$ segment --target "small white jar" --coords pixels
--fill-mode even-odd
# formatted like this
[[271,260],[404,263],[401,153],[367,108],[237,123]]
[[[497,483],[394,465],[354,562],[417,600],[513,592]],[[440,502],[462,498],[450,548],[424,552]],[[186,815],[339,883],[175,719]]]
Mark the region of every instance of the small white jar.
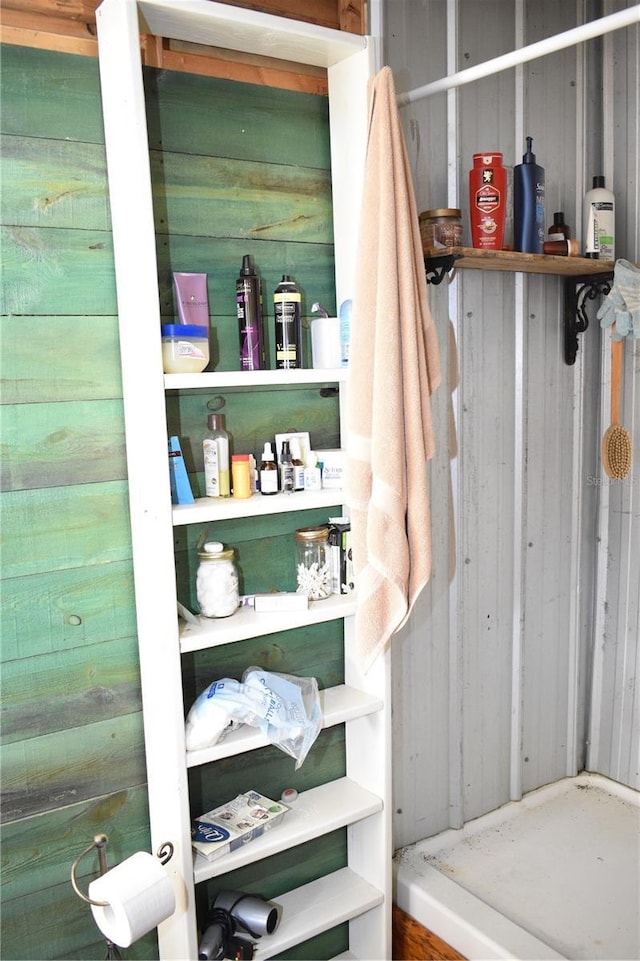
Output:
[[199,563],[196,576],[196,592],[201,614],[206,617],[227,617],[236,612],[239,605],[239,586],[237,569],[235,563],[235,551],[231,548],[225,548],[221,542],[206,542],[198,553]]

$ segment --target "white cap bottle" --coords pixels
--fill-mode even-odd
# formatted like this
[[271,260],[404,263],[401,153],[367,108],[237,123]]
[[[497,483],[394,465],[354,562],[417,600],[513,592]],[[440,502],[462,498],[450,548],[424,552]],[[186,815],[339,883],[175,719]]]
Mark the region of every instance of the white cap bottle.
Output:
[[261,460],[260,471],[260,492],[264,495],[278,494],[278,472],[271,444],[270,442],[265,442]]
[[593,188],[585,194],[583,205],[583,249],[585,258],[615,261],[615,198],[613,192],[604,187],[605,181],[604,176],[593,176]]

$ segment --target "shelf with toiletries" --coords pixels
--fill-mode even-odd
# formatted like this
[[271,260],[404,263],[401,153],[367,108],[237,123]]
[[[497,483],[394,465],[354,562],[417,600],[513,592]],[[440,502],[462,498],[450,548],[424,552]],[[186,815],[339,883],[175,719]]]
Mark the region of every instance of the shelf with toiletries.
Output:
[[282,492],[266,497],[257,492],[249,498],[213,498],[209,497],[197,498],[194,504],[172,505],[172,511],[174,527],[237,518],[263,516],[269,514],[280,514],[314,509],[335,507],[342,502],[342,490],[322,489],[317,491],[297,491],[291,494]]
[[457,268],[532,273],[568,277],[579,277],[613,273],[614,262],[587,258],[527,253],[503,250],[487,250],[458,246],[436,247],[423,249],[427,273],[431,266],[438,263],[444,258],[452,258],[451,266]]
[[571,256],[527,253],[503,250],[487,250],[457,246],[443,247],[423,247],[427,283],[438,285],[455,269],[489,270],[516,273],[518,272],[559,277],[564,280],[564,309],[563,314],[564,336],[564,360],[567,365],[574,365],[578,349],[578,335],[586,331],[590,320],[585,305],[598,296],[608,293],[615,265],[614,261]]
[[[227,617],[178,618],[177,595],[194,596],[196,525],[210,525],[210,535],[238,545],[242,576],[248,585],[284,584],[293,577],[285,553],[294,549],[295,528],[342,512],[343,492],[324,489],[232,498],[201,497],[193,504],[170,505],[167,478],[167,434],[183,438],[192,479],[201,472],[198,446],[209,411],[224,409],[235,448],[254,451],[274,425],[288,429],[292,422],[304,423],[327,450],[339,448],[341,392],[347,381],[346,367],[159,374],[155,362],[162,316],[144,91],[138,55],[141,23],[148,34],[279,57],[326,68],[330,78],[329,101],[336,292],[349,297],[357,217],[358,167],[366,149],[367,82],[373,71],[373,54],[366,38],[205,0],[176,4],[166,0],[104,0],[96,12],[118,295],[129,492],[151,835],[170,839],[175,849],[170,868],[182,893],[175,914],[158,928],[159,958],[196,958],[212,879],[224,876],[227,888],[235,885],[235,868],[255,866],[255,878],[266,876],[263,858],[281,858],[274,897],[283,910],[278,930],[258,945],[254,958],[269,958],[334,928],[338,957],[381,959],[390,957],[391,937],[389,754],[390,750],[389,673],[386,658],[365,674],[358,663],[354,632],[355,595],[332,595],[301,610],[263,613],[244,607]],[[249,724],[202,751],[185,752],[185,718],[193,697],[214,677],[235,677],[264,658],[270,669],[318,677],[324,720],[316,753],[313,746],[298,779],[292,759],[284,756]],[[299,807],[267,834],[218,861],[194,865],[191,832],[192,818],[254,785],[277,799],[282,788],[299,788]],[[169,352],[176,349],[174,330],[162,347]],[[298,878],[296,887],[286,890],[290,870]]]
[[344,777],[300,793],[281,823],[248,845],[235,850],[212,862],[197,852],[194,863],[194,873],[197,884],[250,863],[257,858],[262,859],[358,821],[381,810],[381,800],[348,778]]
[[229,371],[204,372],[199,374],[164,374],[164,383],[166,391],[193,389],[197,390],[234,388],[249,389],[257,387],[277,386],[337,384],[346,382],[348,370],[346,367],[331,369],[319,369],[315,368],[291,370]]
[[344,618],[354,615],[356,604],[355,593],[349,594],[333,594],[321,600],[309,602],[309,607],[299,611],[257,612],[250,606],[241,607],[231,618],[219,619],[202,617],[195,615],[193,621],[183,620],[180,625],[180,651],[186,653],[233,643],[255,637],[267,636],[273,633]]

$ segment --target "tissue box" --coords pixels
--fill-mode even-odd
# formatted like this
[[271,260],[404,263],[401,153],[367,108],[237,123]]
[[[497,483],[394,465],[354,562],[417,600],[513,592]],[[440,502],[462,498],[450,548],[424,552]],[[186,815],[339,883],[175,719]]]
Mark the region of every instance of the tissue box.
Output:
[[209,861],[214,861],[258,837],[279,823],[290,808],[286,805],[272,800],[252,790],[238,796],[226,804],[196,818],[192,824],[192,847]]

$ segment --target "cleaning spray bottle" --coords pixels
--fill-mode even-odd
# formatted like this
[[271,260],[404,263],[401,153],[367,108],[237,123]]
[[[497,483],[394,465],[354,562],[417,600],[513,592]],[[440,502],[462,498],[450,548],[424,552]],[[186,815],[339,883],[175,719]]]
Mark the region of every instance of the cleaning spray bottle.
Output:
[[239,330],[240,348],[240,364],[242,370],[264,370],[263,323],[261,301],[260,281],[252,264],[250,255],[244,255],[239,277],[236,282],[236,307]]
[[526,137],[527,149],[523,157],[523,163],[514,167],[513,175],[514,185],[514,249],[521,252],[542,253],[545,234],[545,173],[543,168],[537,164],[535,155],[532,151],[532,137]]

